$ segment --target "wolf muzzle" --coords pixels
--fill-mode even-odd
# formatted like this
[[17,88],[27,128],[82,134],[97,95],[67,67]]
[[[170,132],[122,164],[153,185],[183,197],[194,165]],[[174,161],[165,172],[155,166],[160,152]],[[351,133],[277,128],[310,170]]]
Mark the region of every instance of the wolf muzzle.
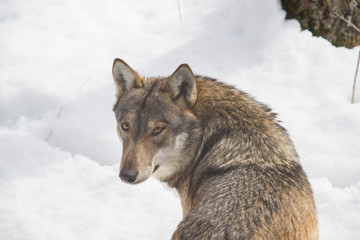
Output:
[[130,169],[128,170],[123,169],[122,172],[121,170],[119,176],[123,182],[128,183],[134,183],[136,181],[138,174],[139,173],[135,171]]

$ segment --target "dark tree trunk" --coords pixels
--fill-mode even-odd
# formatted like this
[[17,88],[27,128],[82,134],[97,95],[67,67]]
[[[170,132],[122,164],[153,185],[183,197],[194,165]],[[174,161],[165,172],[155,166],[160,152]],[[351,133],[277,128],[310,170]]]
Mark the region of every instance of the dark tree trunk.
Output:
[[353,48],[360,45],[360,0],[281,0],[282,7],[286,12],[286,19],[297,19],[300,23],[302,30],[307,29],[312,32],[314,36],[320,36],[330,41],[334,46],[338,47],[343,46],[347,48]]

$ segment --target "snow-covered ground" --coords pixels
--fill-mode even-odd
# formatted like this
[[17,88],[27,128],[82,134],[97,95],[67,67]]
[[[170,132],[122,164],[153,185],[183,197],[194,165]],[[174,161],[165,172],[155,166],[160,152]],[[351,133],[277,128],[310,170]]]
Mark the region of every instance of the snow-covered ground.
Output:
[[211,0],[180,0],[183,21],[179,20],[177,1],[159,0],[109,0],[105,1],[41,0],[0,0],[0,239],[12,240],[93,239],[169,239],[181,218],[181,206],[176,192],[158,181],[151,179],[137,186],[126,185],[117,178],[122,145],[116,136],[115,119],[111,110],[115,99],[111,68],[113,59],[120,56],[142,75],[169,75],[183,62],[189,63],[195,73],[214,77],[234,85],[270,106],[277,113],[292,137],[313,187],[319,215],[320,239],[359,239],[360,233],[360,85],[357,91],[356,104],[350,104],[352,85],[359,48],[352,50],[332,47],[326,40],[312,37],[309,32],[301,32],[297,21],[284,21],[284,14],[277,1]]

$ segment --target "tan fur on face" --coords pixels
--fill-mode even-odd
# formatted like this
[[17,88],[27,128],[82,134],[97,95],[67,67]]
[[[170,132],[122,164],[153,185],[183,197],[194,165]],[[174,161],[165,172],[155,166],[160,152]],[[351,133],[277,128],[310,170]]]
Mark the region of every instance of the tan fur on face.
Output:
[[126,149],[123,154],[120,166],[120,172],[125,168],[131,168],[133,171],[138,172],[137,180],[133,183],[140,183],[144,181],[148,178],[149,178],[153,171],[152,162],[152,157],[148,149],[148,145],[145,140],[144,142],[140,142],[135,145],[129,146]]
[[139,174],[137,180],[137,182],[141,182],[147,180],[145,179],[149,178],[152,173],[153,170],[152,165],[152,160],[150,155],[149,157],[149,153],[147,148],[146,150],[146,145],[147,145],[146,141],[137,145],[136,149],[137,169],[139,170]]

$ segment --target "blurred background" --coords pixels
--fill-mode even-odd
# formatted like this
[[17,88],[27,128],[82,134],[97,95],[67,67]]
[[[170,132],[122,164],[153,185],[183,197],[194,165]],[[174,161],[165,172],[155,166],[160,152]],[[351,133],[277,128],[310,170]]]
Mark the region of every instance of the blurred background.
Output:
[[113,59],[119,56],[143,76],[168,76],[182,63],[188,63],[196,74],[212,77],[235,86],[271,107],[288,130],[312,184],[319,215],[320,239],[358,239],[360,232],[360,94],[358,89],[354,104],[350,103],[354,76],[359,49],[336,48],[322,38],[313,37],[309,31],[302,31],[297,20],[285,21],[285,14],[278,1],[261,0],[257,1],[233,0],[224,1],[156,0],[147,1],[113,0],[102,1],[38,0],[0,0],[0,239],[169,239],[182,217],[181,206],[176,191],[153,179],[136,186],[128,186],[117,178],[122,149],[116,133],[116,123],[112,108],[115,101],[115,91],[111,71]]

